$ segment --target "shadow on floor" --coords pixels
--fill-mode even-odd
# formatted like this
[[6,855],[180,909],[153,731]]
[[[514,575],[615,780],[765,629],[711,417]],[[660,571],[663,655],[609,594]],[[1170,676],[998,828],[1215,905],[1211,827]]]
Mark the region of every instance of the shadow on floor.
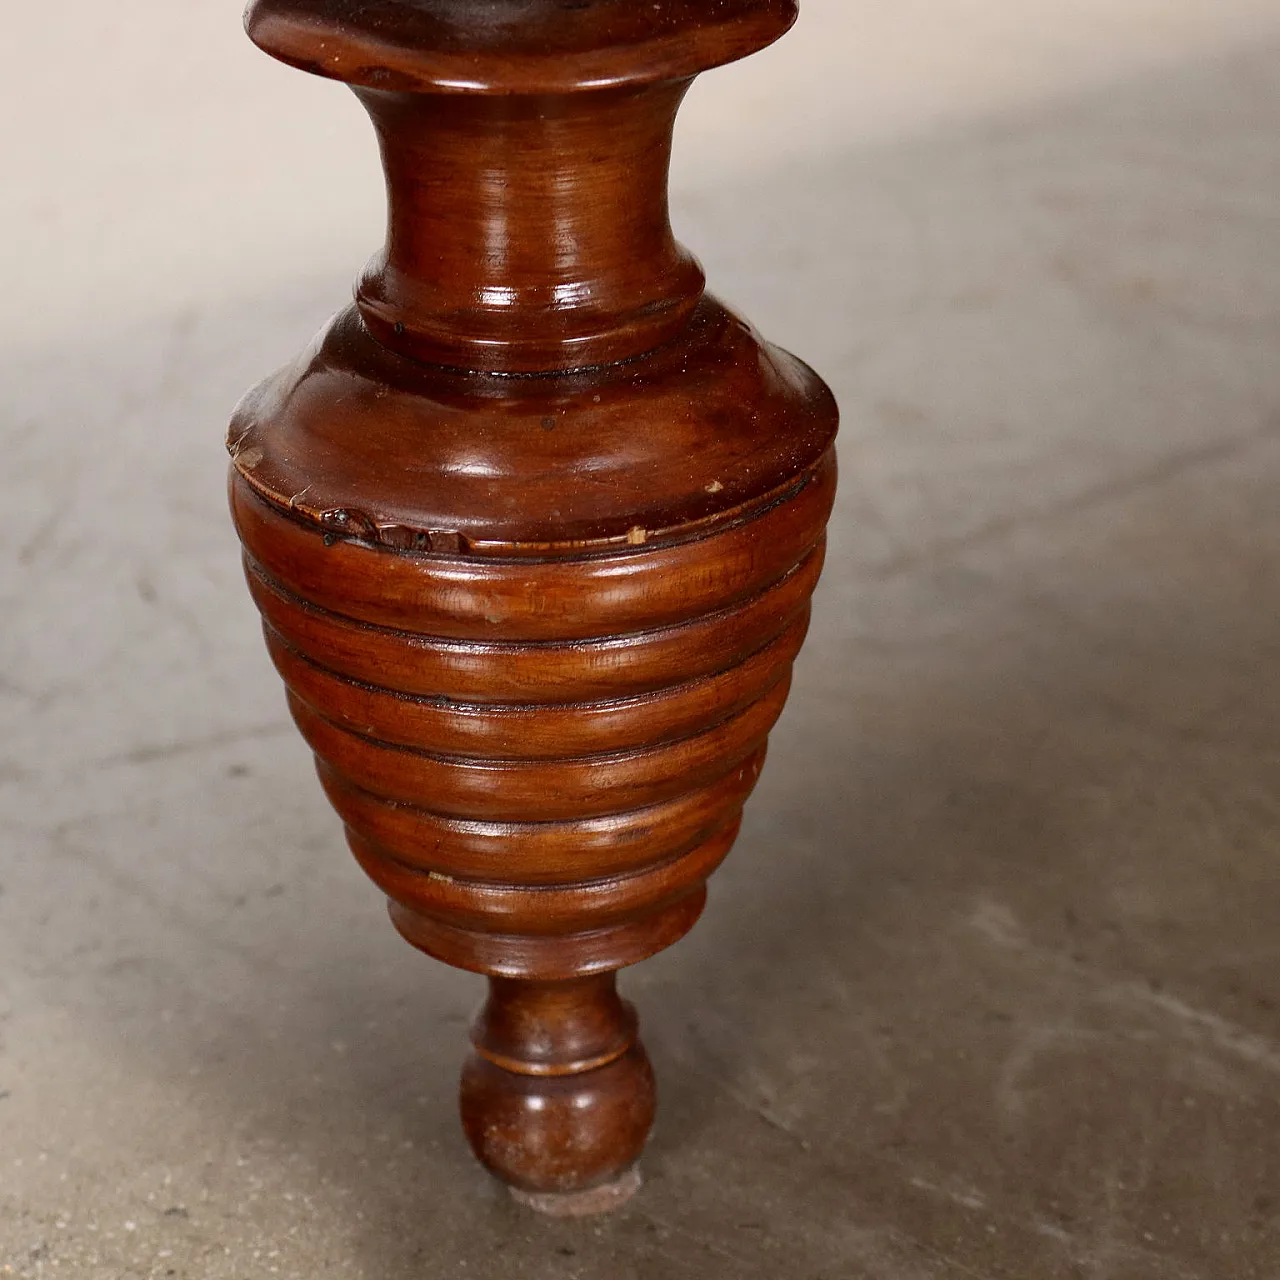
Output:
[[453,1118],[453,1083],[478,983],[415,957],[395,939],[347,856],[291,731],[240,585],[213,453],[229,401],[343,299],[330,282],[89,349],[71,381],[62,355],[32,354],[21,368],[11,481],[25,492],[63,470],[57,518],[25,521],[6,691],[21,747],[8,766],[7,827],[21,838],[5,900],[27,1066],[16,1133],[73,1174],[84,1217],[147,1218],[148,1262],[132,1239],[54,1238],[62,1194],[32,1173],[25,1222],[108,1274],[541,1277],[1207,1277],[1267,1275],[1280,1251],[1276,872],[1280,629],[1280,278],[1277,50],[1261,50],[1044,109],[683,201],[683,229],[727,294],[831,377],[845,406],[844,489],[812,638],[738,850],[716,879],[707,918],[681,946],[627,975],[661,1079],[663,1107],[640,1200],[599,1223],[549,1224],[523,1216],[469,1163]]

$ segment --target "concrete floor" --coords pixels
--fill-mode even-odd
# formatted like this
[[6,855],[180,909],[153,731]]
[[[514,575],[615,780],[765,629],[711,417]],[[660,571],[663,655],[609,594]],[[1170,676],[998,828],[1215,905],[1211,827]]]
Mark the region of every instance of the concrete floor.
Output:
[[662,1106],[639,1199],[604,1221],[542,1222],[510,1203],[468,1159],[454,1115],[454,1081],[479,980],[445,971],[401,944],[343,846],[263,653],[222,500],[221,426],[240,390],[294,351],[335,305],[378,234],[373,148],[345,99],[242,48],[230,3],[65,4],[6,18],[4,247],[0,611],[0,1276],[84,1278],[528,1278],[1277,1280],[1280,1264],[1280,13],[1249,0],[948,0],[865,13],[845,0],[811,0],[806,23],[776,52],[707,80],[692,100],[675,188],[679,227],[723,293],[829,376],[845,407],[844,486],[814,632],[741,840],[691,938],[625,977],[661,1078]]

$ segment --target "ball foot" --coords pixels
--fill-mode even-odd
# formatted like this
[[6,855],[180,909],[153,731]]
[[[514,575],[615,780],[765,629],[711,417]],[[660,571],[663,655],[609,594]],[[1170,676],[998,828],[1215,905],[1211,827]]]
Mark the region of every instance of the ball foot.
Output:
[[556,982],[491,979],[490,996],[473,1029],[474,1051],[462,1071],[461,1111],[464,1130],[480,1162],[510,1186],[521,1203],[556,1216],[581,1216],[621,1205],[641,1184],[635,1167],[649,1133],[655,1110],[654,1074],[636,1035],[635,1012],[617,996],[613,973]]

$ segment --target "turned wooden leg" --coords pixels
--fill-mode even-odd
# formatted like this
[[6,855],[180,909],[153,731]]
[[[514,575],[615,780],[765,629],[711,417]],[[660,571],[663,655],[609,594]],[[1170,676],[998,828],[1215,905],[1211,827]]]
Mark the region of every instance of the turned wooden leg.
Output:
[[636,1165],[654,1117],[654,1077],[614,974],[677,942],[699,918],[708,879],[732,846],[805,634],[835,488],[835,403],[817,376],[704,293],[702,269],[671,237],[665,187],[676,111],[694,73],[767,45],[795,18],[792,0],[665,4],[388,0],[255,0],[246,18],[254,41],[288,63],[351,83],[376,126],[389,188],[388,243],[359,280],[355,304],[336,315],[302,357],[246,395],[230,424],[231,505],[270,653],[356,859],[388,897],[394,926],[422,952],[491,980],[461,1082],[463,1128],[478,1158],[531,1207],[561,1214],[616,1206],[639,1186]]
[[638,1036],[635,1010],[619,997],[613,972],[582,978],[550,982],[491,978],[490,995],[472,1030],[474,1050],[463,1069],[461,1096],[462,1123],[473,1150],[484,1165],[510,1185],[516,1197],[546,1212],[567,1215],[596,1212],[619,1204],[640,1186],[636,1163],[649,1134],[656,1103],[653,1073]]

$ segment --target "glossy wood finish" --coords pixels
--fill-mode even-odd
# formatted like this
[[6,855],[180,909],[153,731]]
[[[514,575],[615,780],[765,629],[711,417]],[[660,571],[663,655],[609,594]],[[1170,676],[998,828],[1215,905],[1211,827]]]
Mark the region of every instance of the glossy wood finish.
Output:
[[600,88],[680,80],[754,52],[780,37],[796,19],[796,0],[660,0],[637,4],[634,0],[256,0],[246,14],[247,31],[258,46],[296,67],[358,86],[405,91],[507,96],[574,94]]
[[665,180],[675,111],[692,74],[768,44],[795,18],[784,0],[574,0],[256,0],[246,19],[253,39],[284,61],[352,83],[375,122],[390,186],[388,243],[359,281],[355,305],[337,314],[300,359],[245,396],[230,425],[231,503],[268,646],[357,860],[390,900],[394,925],[420,950],[492,980],[461,1085],[464,1128],[478,1157],[537,1209],[572,1212],[609,1208],[637,1185],[633,1170],[654,1114],[654,1078],[613,973],[677,941],[698,919],[710,875],[730,850],[805,634],[834,491],[835,405],[819,378],[704,293],[701,269],[670,236]]
[[656,1098],[652,1068],[638,1039],[635,1011],[618,997],[614,973],[556,981],[492,980],[489,999],[471,1031],[474,1050],[463,1070],[461,1100],[463,1127],[481,1161],[518,1191],[543,1196],[537,1207],[570,1208],[596,1203],[592,1188],[614,1186],[638,1160],[654,1117]]

